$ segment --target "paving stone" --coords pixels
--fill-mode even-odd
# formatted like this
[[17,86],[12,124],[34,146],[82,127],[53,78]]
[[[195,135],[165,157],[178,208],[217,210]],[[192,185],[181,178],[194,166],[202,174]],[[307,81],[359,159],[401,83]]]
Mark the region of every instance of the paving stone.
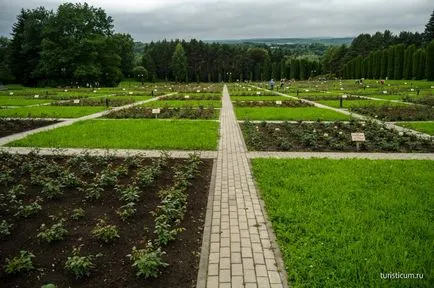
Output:
[[265,218],[253,180],[241,131],[235,118],[234,111],[225,86],[223,97],[223,104],[220,113],[220,132],[219,149],[217,155],[215,186],[211,226],[211,236],[207,287],[218,284],[222,287],[264,287],[270,287],[270,283],[282,284],[277,270],[270,270],[265,261],[265,257],[275,264],[274,254],[263,247],[271,247],[268,231],[265,224]]

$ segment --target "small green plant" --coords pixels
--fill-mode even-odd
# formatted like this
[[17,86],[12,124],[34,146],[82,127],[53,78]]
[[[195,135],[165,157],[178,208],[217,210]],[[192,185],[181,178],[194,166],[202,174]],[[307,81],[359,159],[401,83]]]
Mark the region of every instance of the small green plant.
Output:
[[24,186],[21,184],[20,184],[13,186],[8,192],[10,198],[13,195],[18,198],[18,197],[22,196],[26,194],[26,190]]
[[79,219],[84,217],[85,212],[84,209],[80,208],[76,208],[75,210],[74,208],[70,217],[71,219],[75,220],[79,220]]
[[116,212],[121,218],[124,221],[131,217],[136,213],[136,209],[135,204],[134,202],[130,202],[125,205],[121,206]]
[[101,193],[105,190],[101,187],[96,183],[91,183],[85,190],[85,198],[89,200],[97,200],[101,197]]
[[149,241],[145,249],[136,249],[136,247],[132,247],[132,254],[127,255],[133,262],[132,266],[137,270],[136,276],[147,278],[152,277],[156,278],[160,273],[159,269],[169,266],[167,263],[163,262],[162,257],[165,253],[160,247],[154,248],[153,244]]
[[76,175],[75,174],[68,171],[63,171],[65,172],[62,172],[59,179],[61,184],[67,187],[77,187],[81,185],[80,181]]
[[[37,234],[37,237],[49,243],[65,239],[64,238],[68,232],[64,227],[64,225],[65,219],[59,219],[59,221],[51,226],[50,228],[47,228],[45,224],[41,224],[41,232]],[[50,216],[51,219],[55,220],[55,216]]]
[[108,243],[120,237],[118,231],[117,226],[113,225],[106,224],[105,220],[101,219],[99,219],[97,224],[93,230],[91,231],[92,235],[100,241],[105,242],[103,243]]
[[49,180],[43,184],[43,187],[41,193],[48,199],[58,198],[59,197],[63,195],[63,191],[61,190],[62,186],[61,184],[56,181],[50,180]]
[[103,170],[100,176],[97,173],[96,179],[102,187],[112,187],[116,185],[118,179],[116,173],[109,170]]
[[136,202],[139,200],[140,196],[140,191],[138,187],[131,185],[130,185],[125,188],[119,187],[116,188],[116,190],[118,190],[121,195],[120,195],[119,199],[125,203]]
[[6,257],[5,272],[8,274],[16,274],[24,272],[30,271],[35,268],[34,267],[31,259],[35,257],[35,255],[27,251],[23,250],[22,249],[19,256],[15,256],[12,260],[7,259]]
[[6,236],[10,235],[10,229],[11,229],[13,225],[8,223],[7,222],[6,220],[2,220],[0,223],[0,240],[4,239]]
[[72,252],[72,256],[68,257],[66,262],[65,263],[65,269],[75,275],[76,279],[79,279],[85,276],[89,276],[90,274],[91,269],[95,268],[95,264],[92,262],[94,258],[102,256],[102,254],[83,256],[80,255],[80,252],[82,245],[78,247],[78,248],[74,247]]
[[118,177],[123,176],[127,176],[128,174],[128,167],[124,165],[120,165],[116,170],[116,173]]
[[45,284],[40,287],[42,288],[56,288],[57,286],[53,284],[49,283],[50,284]]
[[20,205],[17,209],[18,211],[13,215],[16,216],[27,218],[33,215],[42,210],[42,206],[39,204],[42,203],[42,198],[38,197],[37,197],[35,201],[27,205]]
[[8,184],[13,182],[14,181],[14,177],[13,176],[14,170],[10,169],[2,169],[2,171],[0,173],[0,184],[8,185]]
[[176,239],[176,235],[181,232],[185,230],[184,228],[174,228],[172,229],[170,225],[165,221],[160,221],[158,222],[156,221],[154,233],[156,234],[157,238],[156,240],[159,245],[167,245],[169,241],[174,240]]

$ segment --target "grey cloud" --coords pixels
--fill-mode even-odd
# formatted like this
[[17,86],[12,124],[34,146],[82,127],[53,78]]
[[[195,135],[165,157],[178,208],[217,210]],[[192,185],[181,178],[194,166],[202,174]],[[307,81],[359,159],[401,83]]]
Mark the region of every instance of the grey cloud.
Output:
[[[425,25],[428,20],[433,8],[432,2],[428,0],[400,1],[375,1],[335,0],[285,1],[279,0],[271,2],[251,0],[242,2],[232,1],[198,2],[188,1],[181,3],[169,4],[151,11],[130,13],[124,12],[120,9],[106,10],[107,14],[113,16],[116,32],[129,33],[137,40],[145,41],[180,38],[186,39],[197,38],[206,40],[213,39],[222,39],[280,37],[355,36],[361,33],[372,33],[388,29],[395,33],[403,30],[410,31],[423,31]],[[20,9],[10,5],[8,12],[0,10],[0,35],[7,35]],[[22,4],[29,1],[20,0]],[[25,7],[32,8],[36,6]]]

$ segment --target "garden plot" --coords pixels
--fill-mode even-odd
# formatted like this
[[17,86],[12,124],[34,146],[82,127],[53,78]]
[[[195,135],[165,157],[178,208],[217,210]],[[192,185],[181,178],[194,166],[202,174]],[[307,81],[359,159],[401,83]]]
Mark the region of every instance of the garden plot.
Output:
[[[408,105],[404,103],[392,102],[384,100],[371,100],[359,98],[360,99],[351,98],[349,99],[343,99],[342,104],[342,108],[367,107],[365,108],[383,106],[389,107],[392,106],[406,106]],[[341,108],[340,105],[340,100],[316,100],[316,102],[324,105],[337,108]]]
[[221,93],[176,93],[178,94],[171,95],[164,98],[166,100],[186,100],[184,101],[193,100],[221,100],[222,96],[221,97]]
[[362,114],[366,115],[386,121],[392,122],[399,121],[415,121],[434,120],[434,108],[429,106],[419,105],[408,105],[404,106],[400,106],[392,107],[388,106],[366,107],[357,107],[351,108],[351,111]]
[[331,151],[354,152],[358,151],[356,143],[352,141],[352,133],[364,133],[365,137],[365,141],[359,144],[359,152],[434,152],[434,144],[431,140],[418,138],[414,135],[387,129],[385,127],[374,122],[351,121],[347,123],[340,122],[330,123],[317,122],[313,123],[265,123],[267,122],[258,123],[244,122],[241,127],[244,136],[245,142],[249,150],[266,151],[315,151],[326,152]]
[[276,101],[270,100],[264,100],[242,101],[232,101],[234,107],[313,107],[313,104],[308,103],[301,100],[297,100],[289,99],[288,98],[284,100],[274,100]]
[[312,121],[320,120],[329,121],[340,120],[350,120],[351,116],[347,115],[334,111],[326,109],[314,107],[284,108],[286,107],[239,107],[234,109],[238,120],[314,120]]
[[90,157],[84,154],[73,157],[44,157],[33,153],[25,156],[2,153],[0,157],[2,168],[0,181],[1,215],[0,226],[1,256],[0,281],[6,287],[40,287],[45,284],[53,284],[57,287],[164,287],[195,286],[199,261],[204,220],[213,160],[200,160],[195,154],[184,160],[174,160],[164,154],[156,159],[133,157],[124,159],[111,157]]
[[194,107],[215,108],[219,108],[223,105],[222,104],[220,100],[198,100],[194,99],[184,100],[167,100],[166,98],[162,98],[158,100],[144,104],[143,105],[143,106],[148,107],[157,107],[161,108],[165,107],[170,108],[179,108]]
[[189,106],[183,107],[170,107],[166,106],[159,108],[161,106],[150,107],[147,105],[145,106],[136,106],[121,110],[117,111],[113,111],[104,116],[105,118],[120,119],[130,119],[128,118],[137,119],[151,118],[160,119],[218,119],[219,115],[219,110],[212,107],[193,107]]
[[48,106],[44,106],[26,107],[7,109],[0,109],[0,117],[4,117],[31,118],[76,118],[92,114],[103,111],[107,108],[103,106],[76,106],[78,107],[70,106],[56,106],[50,105]]
[[[294,287],[432,287],[432,264],[433,254],[432,245],[434,226],[431,220],[434,201],[432,186],[433,186],[434,161],[337,160],[319,159],[303,160],[252,159],[253,171],[269,217],[276,235],[278,244],[283,256],[289,284]],[[423,274],[423,279],[383,280],[379,273],[415,273]]]
[[8,146],[23,147],[96,148],[142,149],[150,149],[157,150],[161,149],[184,150],[216,150],[218,138],[218,133],[219,123],[215,121],[189,121],[175,120],[135,119],[113,120],[102,119],[96,120],[81,121],[69,126],[62,127],[52,130],[34,134],[22,139],[8,144]]
[[58,123],[58,121],[44,120],[40,120],[28,119],[24,120],[16,119],[8,119],[8,120],[0,118],[0,137],[4,137],[10,135],[30,130],[53,124]]
[[60,106],[74,106],[78,107],[83,106],[102,106],[117,107],[126,105],[141,101],[148,100],[152,98],[151,96],[113,96],[109,97],[100,97],[94,98],[76,99],[68,101],[55,102],[53,105]]

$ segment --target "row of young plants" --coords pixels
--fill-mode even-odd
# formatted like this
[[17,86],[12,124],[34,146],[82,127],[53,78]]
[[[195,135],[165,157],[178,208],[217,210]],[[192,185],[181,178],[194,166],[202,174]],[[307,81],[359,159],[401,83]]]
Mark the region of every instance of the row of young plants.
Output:
[[434,107],[434,95],[429,95],[431,96],[418,97],[414,97],[406,96],[402,98],[403,101],[417,104],[426,105],[432,107]]
[[261,101],[263,100],[259,101],[232,101],[232,102],[235,107],[309,107],[313,106],[313,104],[305,102],[301,100],[289,100],[275,101],[269,100]]
[[33,119],[27,119],[23,120],[17,119],[4,119],[0,118],[0,137],[4,137],[13,134],[34,129],[37,128],[57,123],[57,121]]
[[50,105],[59,106],[106,106],[115,107],[127,105],[136,102],[136,100],[131,97],[125,98],[115,98],[100,97],[96,98],[92,98],[78,99],[65,102],[55,102]]
[[397,121],[419,121],[434,120],[434,108],[430,106],[412,105],[406,106],[372,106],[358,107],[350,108],[350,110],[355,112],[366,115],[386,121],[394,122]]
[[[107,188],[112,188],[121,204],[115,212],[124,224],[133,221],[139,204],[143,193],[169,165],[169,156],[163,153],[160,158],[154,159],[150,165],[143,166],[143,159],[139,157],[128,157],[121,163],[112,156],[94,157],[85,154],[66,159],[50,159],[34,153],[23,156],[6,153],[0,155],[2,167],[0,174],[0,206],[0,240],[6,241],[19,232],[20,222],[30,220],[43,215],[45,204],[49,201],[59,202],[75,188],[84,199],[82,203],[88,203],[92,207],[105,197],[114,197],[107,194]],[[161,259],[165,253],[162,249],[182,231],[181,222],[185,214],[187,199],[187,189],[190,182],[199,172],[200,158],[196,155],[192,155],[183,164],[174,167],[174,185],[159,192],[160,204],[152,212],[155,222],[152,240],[148,240],[144,248],[133,247],[128,256],[137,276],[145,278],[158,276],[161,268],[168,265]],[[52,214],[41,224],[36,236],[40,245],[54,246],[63,241],[68,240],[78,223],[85,221],[87,212],[80,206],[65,214],[58,215]],[[64,269],[77,279],[89,276],[92,270],[97,268],[96,258],[103,257],[103,253],[82,253],[83,245],[74,245],[71,252],[63,263]],[[37,269],[37,256],[29,250],[20,250],[18,254],[12,255],[4,260],[4,272],[9,275],[17,275]],[[113,244],[122,236],[117,225],[113,224],[114,220],[104,216],[97,219],[90,236],[105,247]]]
[[153,240],[149,240],[144,248],[138,249],[134,246],[131,252],[128,256],[133,262],[132,266],[135,267],[137,276],[146,278],[153,277],[158,277],[162,268],[169,266],[163,259],[163,255],[165,255],[164,248],[172,241],[176,240],[176,236],[185,229],[181,227],[181,222],[184,218],[186,212],[187,202],[187,189],[191,181],[199,172],[199,167],[201,160],[197,154],[191,154],[186,162],[185,166],[175,170],[174,181],[172,186],[168,188],[160,190],[158,194],[161,201],[155,210],[151,212],[154,217],[155,227],[154,231],[155,237]]
[[[143,189],[149,186],[168,164],[168,154],[163,154],[150,165],[141,167],[142,159],[135,157],[130,157],[115,168],[112,164],[114,158],[110,155],[101,157],[91,158],[86,154],[80,155],[70,158],[63,163],[43,157],[34,152],[25,156],[3,153],[0,157],[3,169],[0,173],[0,185],[6,188],[0,195],[0,240],[6,240],[15,232],[14,228],[20,220],[35,217],[43,210],[44,202],[51,201],[58,201],[68,192],[67,187],[79,190],[84,197],[84,201],[93,203],[101,198],[106,187],[114,187],[120,201],[125,203],[115,211],[123,221],[127,222],[136,212],[135,206],[139,199]],[[67,222],[74,222],[84,218],[86,212],[81,208],[75,208],[69,214],[67,218],[49,214],[51,224],[42,223],[36,237],[39,241],[53,245],[67,237],[70,231],[66,228]],[[96,267],[92,261],[101,254],[84,256],[80,254],[81,246],[73,248],[72,255],[65,261],[65,269],[77,278],[89,275],[91,269]],[[7,274],[17,274],[35,269],[32,260],[35,256],[31,252],[23,250],[16,256],[11,259],[6,258],[4,267]],[[93,238],[100,242],[107,244],[120,237],[117,226],[107,223],[108,219],[100,218],[91,232]],[[122,185],[121,178],[127,177],[131,168],[137,169],[136,175],[132,180],[132,184]],[[101,165],[106,167],[97,173],[96,167]]]
[[360,143],[359,152],[434,152],[434,145],[432,141],[427,139],[421,139],[414,135],[387,129],[386,127],[371,121],[357,121],[353,120],[347,123],[343,122],[326,123],[322,122],[307,123],[301,121],[297,123],[271,123],[263,122],[259,123],[245,122],[241,125],[245,140],[249,150],[270,151],[335,151],[356,152],[357,148],[356,143],[352,141],[351,133],[364,133],[366,141]]
[[210,94],[187,94],[183,93],[181,94],[177,94],[164,97],[165,100],[193,100],[191,99],[198,100],[219,100],[221,99],[221,95],[216,93]]
[[218,118],[218,109],[216,109],[212,106],[206,108],[201,106],[199,107],[169,107],[167,106],[160,108],[158,115],[153,113],[154,108],[150,108],[141,106],[135,106],[129,108],[116,111],[112,111],[103,117],[108,118],[118,119],[127,118],[159,118],[166,119],[170,118],[175,119],[214,119]]

